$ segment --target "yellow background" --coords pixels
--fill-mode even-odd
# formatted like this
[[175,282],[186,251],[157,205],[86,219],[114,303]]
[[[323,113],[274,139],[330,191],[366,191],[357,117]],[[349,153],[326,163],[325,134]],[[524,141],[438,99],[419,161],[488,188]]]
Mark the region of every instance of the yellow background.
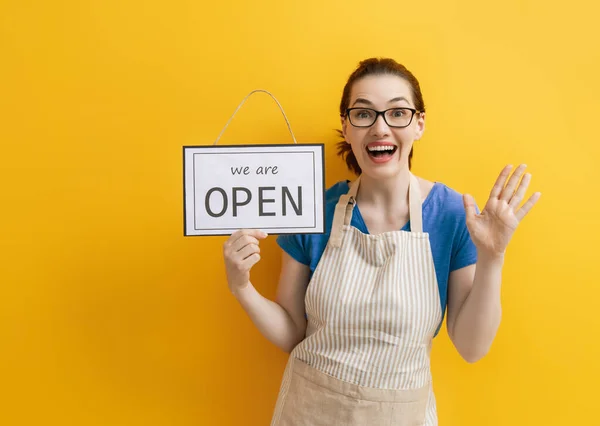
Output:
[[[598,300],[599,130],[600,63],[598,7],[594,1],[549,2],[540,0],[399,2],[331,1],[198,2],[188,1],[55,1],[5,0],[0,3],[0,232],[0,425],[116,426],[267,425],[287,356],[262,338],[226,289],[221,249],[225,237],[183,238],[182,146],[211,144],[239,102],[254,88],[271,90],[283,105],[299,141],[326,143],[326,186],[350,176],[335,154],[337,110],[343,84],[359,60],[372,56],[392,56],[409,67],[420,80],[428,110],[426,135],[415,148],[414,173],[472,194],[482,206],[497,174],[506,163],[526,162],[533,175],[532,189],[543,192],[541,201],[515,234],[506,262],[503,289],[504,320],[490,355],[472,366],[460,360],[444,331],[435,339],[433,369],[441,425],[600,425],[596,416],[600,358]],[[250,98],[223,137],[220,143],[288,143],[291,139],[278,108],[268,96],[259,93]],[[266,297],[274,297],[280,259],[273,235],[263,245],[263,258],[251,276],[256,286]]]

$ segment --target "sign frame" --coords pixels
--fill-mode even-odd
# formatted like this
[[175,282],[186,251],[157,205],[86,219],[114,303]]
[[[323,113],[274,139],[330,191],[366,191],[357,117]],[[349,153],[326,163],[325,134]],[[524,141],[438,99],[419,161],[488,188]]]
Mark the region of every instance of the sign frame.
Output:
[[[317,200],[318,194],[316,190],[314,192],[315,218],[316,222],[313,229],[309,228],[302,230],[298,227],[286,227],[282,226],[272,227],[255,227],[271,235],[302,234],[323,234],[326,232],[325,201],[326,197],[325,174],[325,143],[297,143],[293,144],[249,144],[227,145],[184,145],[182,150],[183,158],[183,236],[187,237],[216,236],[229,236],[236,230],[242,228],[214,228],[196,229],[194,224],[194,229],[208,232],[200,233],[189,233],[190,220],[194,220],[195,208],[190,212],[188,206],[188,199],[190,191],[195,198],[195,189],[190,189],[187,184],[186,174],[190,165],[186,160],[186,153],[191,150],[211,150],[220,149],[231,150],[230,154],[251,154],[248,152],[235,152],[241,148],[260,148],[261,150],[273,148],[287,148],[292,152],[296,152],[304,147],[311,147],[313,150],[304,152],[314,153],[315,147],[319,148],[321,159],[320,163],[321,177],[317,176],[317,164],[315,164],[313,170],[315,182],[318,178],[322,189],[321,199]],[[321,204],[319,211],[317,211],[317,201]],[[192,176],[193,182],[196,182],[195,176]],[[294,231],[285,231],[286,228]],[[195,206],[195,201],[193,201],[193,206]],[[285,149],[280,150],[283,153]]]

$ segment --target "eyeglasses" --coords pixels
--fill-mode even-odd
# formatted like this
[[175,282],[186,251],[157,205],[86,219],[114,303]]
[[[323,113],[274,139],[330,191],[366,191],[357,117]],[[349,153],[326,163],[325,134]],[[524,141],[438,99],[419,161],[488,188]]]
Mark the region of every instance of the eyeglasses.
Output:
[[382,111],[378,111],[370,108],[350,108],[346,110],[347,117],[348,117],[351,124],[355,127],[359,127],[364,128],[372,126],[376,121],[380,114],[383,116],[384,120],[389,127],[398,128],[403,128],[409,126],[415,114],[421,112],[415,109],[403,107],[404,108],[393,108]]

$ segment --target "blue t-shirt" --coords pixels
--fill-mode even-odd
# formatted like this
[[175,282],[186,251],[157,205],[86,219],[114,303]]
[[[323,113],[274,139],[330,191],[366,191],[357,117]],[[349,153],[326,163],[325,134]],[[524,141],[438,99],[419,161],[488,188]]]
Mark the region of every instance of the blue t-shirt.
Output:
[[[429,233],[429,239],[433,257],[439,290],[443,318],[445,314],[447,304],[448,282],[450,272],[476,263],[477,257],[476,248],[471,239],[466,224],[466,215],[461,194],[441,183],[436,182],[422,205],[423,223],[423,231]],[[340,196],[349,191],[348,181],[341,181],[327,189],[325,196],[325,234],[308,234],[280,235],[277,239],[278,245],[297,261],[310,267],[311,278],[319,262],[329,239],[335,208]],[[357,204],[355,205],[352,216],[351,225],[364,233],[368,231]],[[409,222],[401,230],[410,231]]]

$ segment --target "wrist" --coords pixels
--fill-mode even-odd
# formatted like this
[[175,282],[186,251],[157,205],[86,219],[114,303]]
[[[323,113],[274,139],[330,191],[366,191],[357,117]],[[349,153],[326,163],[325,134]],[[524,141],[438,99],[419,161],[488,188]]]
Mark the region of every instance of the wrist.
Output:
[[494,252],[478,251],[478,263],[493,266],[499,266],[503,265],[505,257],[505,252]]
[[233,295],[237,298],[243,297],[248,291],[251,287],[251,283],[249,281],[242,285],[238,285],[230,287],[230,290]]

